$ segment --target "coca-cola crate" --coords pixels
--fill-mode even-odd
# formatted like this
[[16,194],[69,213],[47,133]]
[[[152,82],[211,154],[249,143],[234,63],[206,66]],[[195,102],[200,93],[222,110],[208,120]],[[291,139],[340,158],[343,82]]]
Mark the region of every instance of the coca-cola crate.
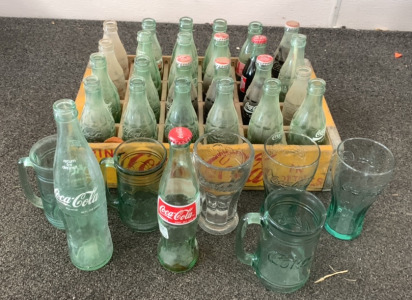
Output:
[[[326,117],[326,145],[320,145],[321,153],[318,169],[313,179],[308,188],[309,191],[315,191],[330,190],[331,184],[329,165],[333,151],[341,141],[336,127],[325,99],[323,99],[323,107]],[[166,109],[167,87],[168,75],[171,63],[171,56],[164,56],[163,61],[164,65],[162,77],[161,109],[158,127],[158,140],[163,143],[168,151],[169,145],[164,137],[164,126],[166,115]],[[245,190],[263,190],[262,158],[264,150],[263,144],[254,144],[255,158],[251,173],[244,187]],[[198,109],[197,113],[199,122],[199,134],[202,135],[204,131],[203,105],[204,107],[202,88],[202,75],[201,68],[203,57],[199,57],[198,66]],[[114,152],[119,143],[88,143],[94,152],[98,161],[108,157],[113,157]],[[237,89],[239,84],[237,80],[234,89],[234,102],[240,123],[239,134],[243,136],[247,136],[248,126],[242,124],[241,111],[243,103],[239,101]],[[75,102],[79,113],[80,118],[85,101],[85,93],[83,83],[81,83]],[[116,176],[113,170],[109,170],[108,177],[108,183],[110,187],[116,187],[117,183]],[[237,57],[231,59],[231,75],[235,80],[235,68],[237,61]],[[128,102],[129,92],[128,88],[124,99],[121,99],[122,108],[124,112]],[[116,136],[121,137],[122,133],[121,122],[116,124]],[[133,72],[134,55],[129,55],[130,74],[134,73]],[[91,76],[91,69],[87,68],[83,77]],[[290,174],[291,178],[300,174]],[[316,77],[313,72],[312,77]],[[288,126],[283,128],[287,130]],[[193,144],[190,148],[193,149]],[[281,102],[281,109],[283,105]]]

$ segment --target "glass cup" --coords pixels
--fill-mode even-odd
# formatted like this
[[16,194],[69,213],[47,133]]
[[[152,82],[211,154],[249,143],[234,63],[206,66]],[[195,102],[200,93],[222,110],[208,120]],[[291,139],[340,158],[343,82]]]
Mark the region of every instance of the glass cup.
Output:
[[[61,212],[57,204],[54,194],[53,169],[54,156],[56,147],[57,135],[50,135],[36,142],[31,148],[28,157],[20,158],[18,162],[18,167],[20,182],[26,197],[31,203],[37,207],[44,209],[44,212],[47,219],[53,226],[59,229],[64,229],[64,226]],[[35,195],[28,179],[27,168],[32,167],[35,172],[35,176],[40,196]]]
[[339,239],[346,240],[351,240],[359,236],[362,230],[365,215],[368,209],[377,198],[377,196],[391,180],[393,173],[395,164],[395,160],[391,151],[384,145],[372,140],[363,138],[352,138],[344,141],[339,144],[332,160],[332,197],[330,205],[328,209],[325,229],[333,236]]
[[[308,279],[319,238],[326,216],[326,209],[320,200],[309,192],[291,187],[277,189],[269,194],[264,201],[262,213],[247,213],[240,221],[237,229],[236,244],[236,255],[242,263],[252,266],[261,282],[269,289],[277,292],[288,293],[296,291],[304,285]],[[244,251],[244,237],[249,224],[261,225],[261,230],[256,253],[248,253]]]
[[293,187],[305,190],[312,180],[316,172],[318,166],[320,155],[320,149],[316,142],[305,135],[285,131],[285,137],[280,139],[277,133],[267,139],[264,145],[264,153],[262,161],[264,187],[266,196],[275,189],[282,187]]
[[[219,235],[227,234],[235,229],[239,220],[237,212],[237,203],[241,192],[245,183],[249,176],[254,159],[254,150],[252,144],[246,139],[237,134],[226,132],[214,131],[200,137],[195,143],[193,152],[196,172],[199,180],[202,209],[199,221],[200,227],[208,233]],[[229,140],[230,144],[214,142],[212,141],[221,140],[221,136],[225,136],[225,140]]]
[[[149,232],[158,229],[157,212],[157,201],[159,184],[165,164],[167,156],[166,150],[162,143],[150,138],[136,138],[124,142],[117,147],[112,158],[105,158],[100,162],[106,185],[107,191],[108,204],[114,206],[118,209],[122,222],[132,229],[139,232]],[[113,195],[109,192],[109,188],[107,178],[107,168],[115,168],[117,177],[117,195]]]

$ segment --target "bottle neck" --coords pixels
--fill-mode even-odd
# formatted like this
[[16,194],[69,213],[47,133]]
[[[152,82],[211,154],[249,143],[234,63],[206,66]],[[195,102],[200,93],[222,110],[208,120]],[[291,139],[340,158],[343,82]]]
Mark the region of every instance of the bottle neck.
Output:
[[152,53],[152,42],[150,41],[139,41],[138,44],[137,51],[137,55],[144,54],[144,55],[153,56]]
[[170,143],[170,151],[168,163],[172,166],[172,168],[178,164],[181,165],[182,163],[186,165],[190,164],[191,162],[190,150],[189,143],[181,145],[177,145],[172,143]]
[[262,99],[260,101],[261,103],[266,105],[267,104],[271,106],[278,107],[279,105],[279,99],[280,87],[278,88],[264,88]]
[[221,57],[225,57],[227,56],[228,42],[227,40],[223,41],[215,41],[214,46],[213,58]]
[[309,85],[307,94],[302,106],[306,107],[309,110],[313,112],[318,110],[322,110],[322,102],[325,89],[321,87],[316,87],[310,86]]
[[95,87],[89,88],[85,87],[86,100],[86,104],[95,106],[96,107],[100,107],[104,105],[102,95],[101,88],[99,87]]
[[272,65],[264,65],[256,64],[256,72],[254,78],[270,78],[271,76],[271,71]]
[[150,75],[151,77],[149,69],[149,65],[145,66],[140,66],[137,68],[136,69],[136,75],[139,76],[140,76],[146,79],[149,78]]
[[[174,92],[174,96],[173,103],[177,102],[176,103],[176,105],[192,105],[191,102],[190,90],[191,92],[190,85],[187,87],[176,87]],[[189,79],[191,78],[190,76]]]
[[233,85],[231,89],[223,88],[225,89],[217,89],[216,102],[219,105],[225,106],[232,105],[233,101]]
[[56,122],[58,137],[59,140],[63,142],[75,139],[79,139],[86,143],[87,143],[81,131],[79,122],[77,118],[78,114],[76,107],[73,101],[68,99],[63,99],[55,102],[53,106],[54,113],[54,117]]
[[181,65],[177,64],[176,69],[176,77],[186,77],[190,79],[191,79],[192,75],[192,70],[191,65]]
[[215,66],[214,74],[214,78],[218,78],[231,76],[230,75],[230,67],[217,67]]
[[255,57],[259,55],[264,54],[266,52],[266,48],[267,44],[263,43],[265,44],[252,44],[254,45],[251,53],[251,57]]
[[143,107],[147,99],[146,97],[146,93],[145,88],[135,88],[131,87],[130,89],[129,104],[127,105],[131,105],[134,107]]

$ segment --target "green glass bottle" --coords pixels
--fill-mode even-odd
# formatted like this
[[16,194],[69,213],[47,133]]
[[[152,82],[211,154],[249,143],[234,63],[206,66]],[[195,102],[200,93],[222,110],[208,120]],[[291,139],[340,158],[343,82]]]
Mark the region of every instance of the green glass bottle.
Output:
[[204,58],[202,64],[202,74],[204,74],[206,70],[206,68],[211,58],[214,47],[214,35],[219,32],[226,32],[227,30],[227,21],[224,19],[219,18],[214,20],[213,25],[213,33],[211,39],[205,52]]
[[155,59],[160,73],[162,73],[163,67],[162,50],[159,42],[157,37],[156,28],[156,23],[155,19],[151,18],[146,18],[142,20],[142,29],[150,31],[152,34],[152,48],[154,56]]
[[190,34],[191,40],[191,50],[192,50],[191,54],[193,62],[196,64],[196,69],[197,71],[198,57],[197,48],[196,48],[193,36],[193,19],[189,17],[186,16],[179,19],[179,28],[180,32],[186,32]]
[[263,87],[263,95],[253,113],[249,123],[247,137],[252,144],[264,144],[268,138],[276,133],[279,137],[279,142],[283,136],[283,122],[279,102],[279,95],[281,86],[281,82],[277,79],[270,78],[265,80]]

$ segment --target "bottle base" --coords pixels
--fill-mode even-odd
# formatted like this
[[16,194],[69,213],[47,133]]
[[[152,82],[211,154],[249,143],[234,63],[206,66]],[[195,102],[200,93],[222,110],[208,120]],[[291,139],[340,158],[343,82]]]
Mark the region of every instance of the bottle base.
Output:
[[334,237],[341,240],[351,240],[355,239],[360,235],[361,231],[361,230],[358,231],[351,235],[349,234],[342,234],[337,232],[333,229],[332,229],[326,222],[324,226],[326,231]]
[[224,224],[216,224],[208,222],[205,218],[201,215],[199,219],[199,226],[206,232],[215,235],[223,235],[227,234],[231,232],[236,228],[239,221],[239,218],[237,212],[234,217],[228,222]]
[[83,271],[93,271],[102,268],[104,266],[111,260],[112,256],[113,253],[111,253],[109,257],[102,262],[97,265],[93,266],[89,266],[87,267],[78,265],[72,261],[73,265],[77,268]]

